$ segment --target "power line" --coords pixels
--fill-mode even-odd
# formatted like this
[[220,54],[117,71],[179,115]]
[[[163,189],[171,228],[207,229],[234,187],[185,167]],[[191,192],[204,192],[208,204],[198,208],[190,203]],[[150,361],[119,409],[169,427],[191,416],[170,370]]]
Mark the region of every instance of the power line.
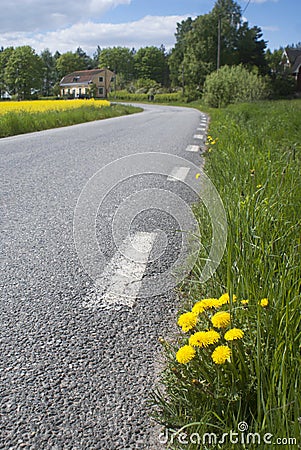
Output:
[[242,10],[242,14],[244,14],[246,10],[250,3],[250,0],[248,0],[247,4],[243,11]]

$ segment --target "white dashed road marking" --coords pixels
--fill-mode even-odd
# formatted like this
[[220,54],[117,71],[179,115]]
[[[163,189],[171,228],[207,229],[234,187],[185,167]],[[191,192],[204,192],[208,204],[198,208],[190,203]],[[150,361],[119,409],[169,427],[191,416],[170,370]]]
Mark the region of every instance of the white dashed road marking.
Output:
[[195,134],[194,137],[194,139],[198,139],[203,140],[203,135],[199,134]]
[[193,152],[198,152],[200,149],[201,148],[197,145],[189,145],[186,147],[186,151]]
[[139,294],[150,253],[153,247],[157,233],[153,232],[137,232],[130,238],[126,238],[121,247],[115,254],[107,266],[102,274],[102,278],[97,283],[97,291],[93,298],[83,302],[83,307],[94,308],[98,308],[111,307],[123,305],[124,306],[133,307]]
[[167,178],[168,181],[184,181],[190,169],[189,167],[175,167]]

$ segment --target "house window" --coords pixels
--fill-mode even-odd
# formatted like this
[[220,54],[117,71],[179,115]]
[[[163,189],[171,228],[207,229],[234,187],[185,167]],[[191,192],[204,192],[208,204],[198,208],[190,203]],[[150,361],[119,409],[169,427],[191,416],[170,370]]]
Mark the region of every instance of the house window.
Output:
[[104,79],[101,75],[101,77],[99,77],[99,81],[101,84],[104,80]]
[[104,95],[104,88],[100,87],[98,90],[99,95]]

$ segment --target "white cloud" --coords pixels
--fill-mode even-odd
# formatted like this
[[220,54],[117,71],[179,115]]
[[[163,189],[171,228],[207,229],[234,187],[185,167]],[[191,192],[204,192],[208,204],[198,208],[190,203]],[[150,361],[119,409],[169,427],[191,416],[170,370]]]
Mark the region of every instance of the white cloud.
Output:
[[280,28],[277,26],[260,26],[260,27],[263,31],[267,31],[274,32],[280,31]]
[[49,31],[45,33],[34,33],[21,32],[5,33],[1,36],[1,44],[5,47],[10,46],[29,45],[33,47],[38,53],[47,47],[54,53],[57,49],[62,53],[70,50],[73,51],[79,46],[84,49],[87,53],[93,54],[98,44],[101,48],[112,46],[124,46],[137,48],[150,45],[160,46],[162,43],[167,48],[173,47],[175,41],[176,23],[186,19],[189,15],[181,16],[146,16],[141,19],[136,21],[118,24],[106,23],[95,23],[91,21],[83,22],[55,31]]
[[269,1],[273,2],[277,2],[280,0],[251,0],[251,3],[259,3],[257,4],[261,3],[265,3]]
[[132,0],[91,0],[81,1],[67,0],[63,1],[59,0],[13,0],[4,2],[1,6],[1,17],[5,19],[1,22],[1,31],[4,32],[31,32],[42,32],[48,30],[53,30],[59,27],[66,27],[76,22],[94,20],[98,20],[103,13],[119,5],[129,5]]

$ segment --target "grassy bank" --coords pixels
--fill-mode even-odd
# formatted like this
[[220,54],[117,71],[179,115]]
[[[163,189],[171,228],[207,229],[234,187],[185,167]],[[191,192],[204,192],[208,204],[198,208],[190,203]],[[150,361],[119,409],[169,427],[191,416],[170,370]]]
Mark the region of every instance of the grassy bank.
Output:
[[[44,110],[34,111],[36,110],[27,111],[22,109],[22,102],[19,102],[20,106],[20,111],[13,110],[0,114],[0,137],[4,137],[31,132],[72,125],[92,121],[105,119],[135,113],[142,110],[129,105],[111,105],[107,102],[108,106],[97,106],[98,101],[90,105],[86,100],[86,105],[82,104],[76,108],[77,101],[72,101],[72,110],[70,107],[70,102],[65,101],[65,109]],[[30,102],[34,104],[35,102]],[[58,102],[53,103],[58,104]]]
[[183,299],[183,307],[179,314],[179,334],[171,341],[163,341],[167,363],[161,379],[164,388],[153,394],[157,420],[169,430],[169,448],[261,449],[270,448],[272,444],[292,449],[301,448],[300,350],[301,329],[300,325],[301,209],[301,101],[281,101],[236,105],[220,110],[212,110],[206,158],[205,170],[220,194],[227,214],[228,230],[227,248],[219,268],[209,281],[203,284],[199,281],[204,262],[209,253],[212,239],[210,221],[203,205],[196,205],[195,213],[199,220],[204,251],[190,277],[180,289]]

